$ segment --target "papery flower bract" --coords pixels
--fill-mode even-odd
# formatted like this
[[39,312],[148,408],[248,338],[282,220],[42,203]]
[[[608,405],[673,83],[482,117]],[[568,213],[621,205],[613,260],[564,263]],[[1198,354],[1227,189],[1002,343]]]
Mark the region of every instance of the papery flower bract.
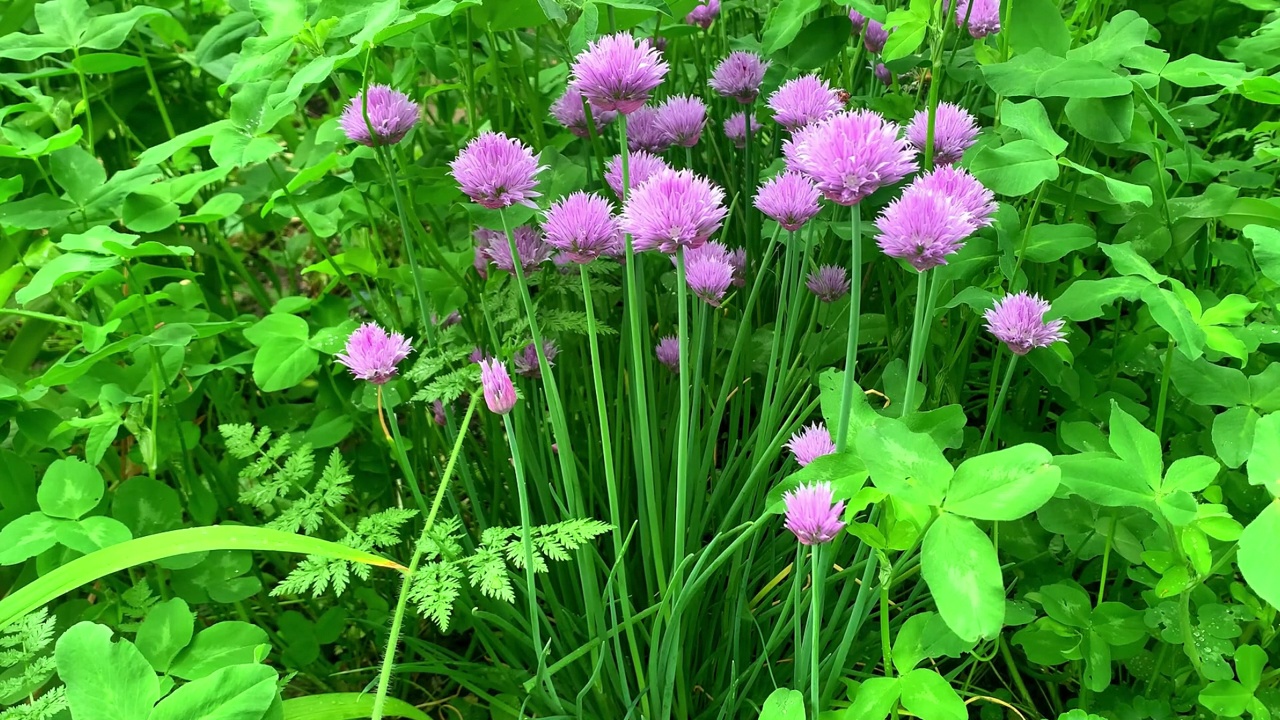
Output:
[[733,281],[734,269],[726,257],[704,255],[686,261],[686,284],[695,295],[713,307],[718,307],[725,294]]
[[[955,104],[943,101],[938,104],[935,115],[933,144],[934,152],[933,158],[935,163],[949,165],[958,162],[969,147],[973,144],[980,130],[974,118],[969,112]],[[928,139],[928,110],[924,109],[916,112],[906,131],[907,140],[918,150],[924,152]]]
[[489,209],[500,209],[517,203],[536,208],[533,198],[541,194],[536,192],[537,176],[545,167],[538,164],[538,159],[529,148],[517,139],[507,137],[504,133],[485,132],[473,139],[450,164],[451,173],[462,189],[472,200]]
[[824,423],[818,422],[805,427],[793,434],[784,447],[789,448],[800,466],[805,467],[816,458],[836,452],[836,447]]
[[[746,148],[747,118],[747,112],[738,112],[731,115],[724,123],[724,133],[734,144],[738,149]],[[751,132],[753,136],[757,136],[762,127],[753,113],[751,119]]]
[[771,61],[764,60],[756,53],[744,51],[734,51],[719,63],[713,72],[708,85],[722,96],[732,98],[743,104],[751,103],[759,94],[759,89],[765,73],[771,65]]
[[799,173],[787,170],[765,181],[757,190],[754,204],[761,212],[778,222],[785,229],[793,232],[800,229],[806,222],[818,214],[820,207],[820,193],[810,180]]
[[687,24],[697,25],[705,30],[710,27],[712,23],[719,14],[720,10],[720,0],[698,0],[698,4],[687,14],[685,20]]
[[[554,118],[573,134],[581,138],[589,138],[590,131],[584,106],[584,99],[581,93],[571,85],[563,94],[552,103],[549,109]],[[616,120],[617,112],[601,110],[591,105],[592,117],[597,134],[603,127]]]
[[[358,94],[349,101],[340,116],[339,123],[349,139],[365,146],[394,144],[402,140],[418,121],[421,111],[420,106],[403,93],[381,84],[373,84],[368,87],[368,99],[367,106],[368,124],[365,120],[364,94]],[[374,131],[370,135],[370,125]]]
[[[536,379],[541,377],[541,370],[536,346],[531,342],[513,355],[512,364],[516,373],[523,376]],[[558,354],[558,347],[553,340],[543,340],[543,352],[549,366],[554,366],[554,359]]]
[[703,244],[721,225],[727,213],[724,203],[724,191],[712,182],[687,170],[667,170],[659,172],[634,189],[629,195],[621,217],[621,227],[632,236],[634,249],[638,251],[655,249],[667,253],[674,253],[678,247],[697,247]]
[[672,140],[663,129],[659,123],[659,109],[647,106],[643,106],[631,114],[627,119],[627,139],[628,147],[632,152],[645,151],[656,154],[666,151],[672,144]]
[[813,74],[808,74],[787,81],[770,96],[767,105],[773,112],[775,121],[793,133],[810,124],[833,115],[844,107],[837,92],[824,80]]
[[854,8],[850,8],[848,14],[854,33],[861,33],[867,25],[867,18]]
[[[971,36],[976,39],[988,36],[999,32],[1001,28],[1000,21],[1000,0],[955,0],[955,20],[957,27],[962,27],[965,23],[966,15],[968,19],[968,31]],[[971,1],[973,6],[971,11],[969,8]]]
[[365,323],[350,334],[345,345],[344,352],[334,355],[337,361],[348,368],[355,378],[368,381],[376,385],[384,384],[397,374],[397,365],[410,354],[412,348],[409,340],[399,333],[388,333],[375,323]]
[[[512,232],[522,270],[527,273],[532,271],[552,257],[552,249],[543,239],[537,229],[529,224],[515,228]],[[487,244],[483,250],[487,258],[499,269],[514,273],[515,265],[512,258],[510,245],[504,232],[494,232],[488,236]]]
[[918,271],[922,272],[947,262],[947,257],[960,249],[974,228],[953,203],[941,195],[914,190],[912,185],[885,208],[876,223],[880,233],[877,243],[886,255],[905,260]]
[[[633,190],[659,172],[670,168],[664,160],[651,153],[643,151],[634,151],[629,153],[628,160],[628,190]],[[605,174],[606,181],[617,196],[623,197],[622,176],[622,160],[621,155],[615,155],[610,161]]]
[[706,123],[707,108],[702,100],[693,96],[677,95],[667,99],[657,110],[656,124],[668,143],[685,147],[692,147],[697,144]]
[[1001,298],[989,309],[984,312],[985,328],[1017,355],[1025,355],[1034,348],[1045,347],[1064,339],[1063,327],[1065,322],[1061,319],[1045,321],[1044,317],[1050,308],[1050,304],[1037,295],[1022,292]]
[[830,484],[825,481],[807,485],[803,484],[794,489],[783,494],[785,510],[785,527],[794,534],[800,543],[806,545],[816,545],[830,542],[843,530],[845,524],[841,519],[845,505],[844,500],[833,504],[833,492]]
[[876,63],[873,72],[875,77],[883,84],[887,87],[891,87],[893,83],[893,74],[884,63]]
[[889,31],[878,21],[869,19],[866,26],[864,34],[864,45],[867,50],[872,53],[879,54],[883,49],[888,39]]
[[783,149],[788,168],[808,176],[826,198],[842,205],[853,205],[880,188],[897,183],[915,169],[914,153],[905,139],[901,137],[899,127],[872,110],[844,111],[805,128],[784,143]]
[[571,67],[572,84],[596,107],[602,110],[616,111],[625,115],[632,113],[645,104],[651,93],[662,81],[668,70],[668,65],[646,39],[636,40],[627,33],[617,33],[599,38],[589,44],[586,50],[578,55]]
[[603,254],[616,254],[622,243],[621,232],[611,204],[599,195],[577,191],[548,207],[543,223],[546,243],[562,252],[568,260],[582,264],[589,263]]
[[674,372],[679,372],[679,340],[677,336],[671,335],[660,338],[659,342],[655,348],[655,353],[658,360]]
[[850,291],[850,282],[847,270],[842,267],[834,265],[822,265],[808,276],[806,286],[820,301],[828,303],[834,302],[845,296]]
[[481,368],[481,381],[484,398],[490,411],[502,415],[508,414],[514,407],[517,401],[517,397],[513,383],[504,364],[496,359],[483,359],[478,362]]
[[913,180],[912,185],[923,191],[940,195],[949,200],[975,229],[991,225],[993,216],[998,207],[994,200],[994,194],[965,169],[953,166],[941,166]]

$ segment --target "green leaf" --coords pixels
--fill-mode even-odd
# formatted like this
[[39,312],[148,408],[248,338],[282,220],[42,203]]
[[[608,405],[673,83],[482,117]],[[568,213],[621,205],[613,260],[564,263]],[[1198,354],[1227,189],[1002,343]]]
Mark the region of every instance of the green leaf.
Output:
[[258,527],[223,525],[178,530],[140,538],[106,548],[62,565],[0,599],[0,630],[19,618],[70,591],[114,572],[157,560],[192,553],[220,550],[255,550],[271,552],[289,552],[335,558],[368,565],[404,570],[398,563],[348,546],[315,538]]
[[[939,613],[957,636],[971,643],[981,638],[994,638],[1003,624],[1005,608],[1005,594],[999,561],[990,539],[971,520],[944,513],[932,525],[926,534],[922,545],[921,566],[922,575],[936,603]],[[913,713],[920,714],[917,710],[907,706]],[[904,706],[907,692],[904,687]]]
[[782,0],[774,6],[765,23],[761,42],[763,55],[770,55],[788,46],[801,31],[805,17],[820,6],[820,0]]
[[1052,0],[1019,0],[1009,5],[1008,18],[1008,27],[1003,30],[1012,48],[1020,55],[1039,48],[1053,55],[1065,57],[1071,43],[1071,37],[1058,5]]
[[1130,465],[1131,469],[1153,490],[1159,487],[1163,468],[1162,451],[1159,437],[1122,409],[1116,401],[1112,399],[1109,426],[1109,444],[1116,456]]
[[[283,701],[284,720],[360,720],[371,716],[375,696],[369,693],[356,693],[332,693],[287,699]],[[408,718],[412,720],[430,720],[430,717],[414,706],[397,698],[387,697],[383,708],[385,716]]]
[[1257,421],[1252,441],[1252,450],[1247,465],[1248,479],[1250,484],[1264,486],[1273,497],[1280,497],[1280,412],[1269,414]]
[[155,706],[149,720],[257,720],[265,716],[278,696],[276,671],[269,666],[257,664],[240,664],[223,668],[205,677],[199,678],[180,687]]
[[901,702],[904,709],[923,720],[967,720],[968,716],[967,708],[948,681],[934,670],[918,668],[900,678],[901,694]]
[[936,506],[941,504],[954,471],[929,435],[911,432],[901,421],[889,418],[881,418],[872,425],[863,429],[857,437],[856,448],[867,468],[874,485],[881,490],[902,500],[923,505]]
[[[1117,97],[1089,98],[1073,97],[1067,101],[1065,108],[1066,115],[1071,127],[1079,132],[1085,138],[1101,143],[1117,144],[1125,142],[1131,135],[1134,116],[1134,102],[1131,94]],[[1131,89],[1126,81],[1127,89]]]
[[1025,138],[1034,142],[1055,156],[1061,154],[1068,146],[1067,142],[1060,137],[1055,130],[1042,103],[1036,99],[1029,99],[1020,103],[1006,102],[1002,107],[1000,118],[1002,124],[1014,128]]
[[1203,329],[1181,299],[1172,292],[1155,286],[1148,286],[1142,293],[1142,299],[1158,324],[1167,331],[1176,343],[1179,351],[1189,359],[1194,360],[1202,356],[1205,342],[1205,334]]
[[1280,553],[1276,552],[1277,538],[1280,538],[1280,503],[1274,500],[1244,529],[1239,540],[1237,561],[1240,571],[1250,588],[1273,607],[1280,608]]
[[845,712],[844,717],[850,720],[883,720],[890,713],[900,697],[900,684],[898,679],[890,677],[871,677],[861,683],[856,692],[852,704]]
[[1061,470],[1053,464],[1052,454],[1038,445],[1028,443],[966,459],[957,469],[951,483],[943,510],[979,520],[1013,521],[1035,511],[1053,496],[1060,482]]
[[78,720],[147,720],[161,692],[155,673],[135,646],[127,641],[111,642],[112,630],[106,626],[90,622],[81,622],[70,628],[56,643],[55,656],[59,676],[66,686],[66,694],[72,715]]
[[1075,251],[1092,246],[1096,241],[1094,228],[1084,225],[1071,223],[1059,225],[1055,224],[1041,223],[1032,226],[1028,234],[1024,256],[1029,262],[1046,263],[1055,262]]
[[52,518],[37,510],[21,516],[0,528],[0,566],[20,563],[45,551],[57,544],[56,532],[59,527],[68,521]]
[[194,629],[194,616],[186,602],[180,598],[173,598],[152,607],[139,627],[135,640],[135,644],[154,669],[162,673],[167,673],[174,659],[192,640]]
[[986,187],[999,194],[1010,196],[1019,196],[1029,194],[1043,182],[1056,179],[1059,174],[1059,165],[1053,154],[1031,139],[1021,139],[999,147],[985,146],[977,153],[970,164],[970,170]]
[[1056,456],[1054,462],[1062,469],[1061,485],[1070,491],[1094,503],[1108,507],[1140,507],[1155,513],[1155,494],[1144,477],[1134,472],[1129,463],[1104,453],[1081,453],[1074,455]]
[[[1130,82],[1096,61],[1070,58],[1045,73],[1037,80],[1036,93],[1039,97],[1093,98],[1119,97],[1131,94],[1132,88]],[[1130,113],[1133,106],[1130,102]]]
[[785,688],[778,688],[767,697],[761,709],[759,720],[805,720],[804,695],[798,691]]
[[1251,453],[1256,425],[1260,417],[1253,409],[1246,407],[1234,407],[1216,416],[1212,428],[1212,438],[1215,450],[1224,464],[1233,469],[1238,468],[1247,461]]
[[98,470],[78,458],[70,457],[54,461],[45,473],[38,490],[38,498],[41,509],[50,516],[76,520],[94,508],[102,499],[105,488],[102,477]]

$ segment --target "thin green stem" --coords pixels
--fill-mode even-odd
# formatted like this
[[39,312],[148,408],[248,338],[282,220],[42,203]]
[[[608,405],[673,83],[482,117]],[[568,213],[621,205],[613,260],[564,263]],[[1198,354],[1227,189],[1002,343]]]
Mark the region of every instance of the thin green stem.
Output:
[[835,440],[837,452],[842,452],[847,448],[853,392],[855,381],[858,337],[860,330],[860,312],[862,285],[861,262],[861,221],[860,204],[854,204],[851,209],[851,242],[852,256],[850,264],[851,284],[848,333],[838,428]]

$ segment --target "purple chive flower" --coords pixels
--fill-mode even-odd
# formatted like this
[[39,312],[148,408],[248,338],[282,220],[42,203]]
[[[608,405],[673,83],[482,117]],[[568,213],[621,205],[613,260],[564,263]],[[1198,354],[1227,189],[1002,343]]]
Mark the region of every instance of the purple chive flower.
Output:
[[816,187],[804,175],[788,170],[773,177],[766,181],[758,188],[754,204],[763,213],[776,221],[787,230],[793,232],[799,229],[809,220],[818,214],[820,207],[819,203],[820,195]]
[[869,19],[865,30],[864,39],[864,45],[867,50],[872,53],[878,54],[883,50],[888,38],[889,32],[880,22]]
[[848,14],[855,34],[861,33],[867,24],[867,18],[855,9],[851,8]]
[[817,545],[829,542],[835,538],[846,525],[841,519],[845,504],[843,500],[833,505],[833,493],[830,483],[821,482],[810,485],[801,485],[783,495],[785,506],[785,527],[794,534],[800,543],[806,545]]
[[701,99],[691,96],[677,95],[669,98],[658,108],[656,124],[669,144],[685,147],[692,147],[696,145],[705,126],[707,109],[705,104]]
[[832,265],[823,265],[809,275],[806,284],[807,288],[823,302],[832,303],[844,297],[850,291],[850,281],[847,271],[843,267]]
[[640,107],[628,117],[627,123],[628,147],[632,152],[639,151],[645,151],[656,154],[664,152],[672,146],[672,141],[660,124],[660,109],[648,106]]
[[804,467],[819,457],[837,452],[830,433],[822,422],[816,422],[794,433],[785,445],[793,454],[799,465]]
[[729,252],[727,259],[733,270],[733,275],[732,284],[736,287],[744,287],[746,283],[746,252],[745,248],[738,248]]
[[[735,147],[741,149],[746,147],[746,132],[747,112],[738,112],[731,115],[724,123],[724,133],[734,143]],[[753,113],[750,118],[752,135],[757,136],[762,127]]]
[[383,385],[397,374],[397,365],[410,354],[412,348],[409,340],[399,333],[388,333],[375,323],[365,323],[351,333],[347,340],[344,351],[335,356],[338,362],[347,367],[355,378],[368,381],[376,385]]
[[759,93],[759,89],[765,73],[771,65],[771,61],[764,60],[756,53],[744,51],[735,51],[722,60],[713,72],[708,85],[722,96],[732,98],[743,104],[748,104],[755,100]]
[[[661,171],[669,169],[667,163],[662,159],[651,153],[643,151],[631,151],[628,157],[628,176],[629,190],[633,190]],[[615,155],[610,161],[605,176],[606,181],[617,196],[622,197],[623,193],[622,180],[622,159],[620,155]]]
[[686,260],[686,284],[695,295],[713,307],[719,307],[721,301],[734,279],[734,269],[727,257],[704,253]]
[[679,372],[679,340],[677,336],[673,335],[661,337],[659,342],[655,348],[655,352],[658,360],[674,372]]
[[687,14],[685,20],[687,24],[696,25],[704,29],[708,29],[720,12],[720,0],[699,0],[699,4],[694,7],[694,9]]
[[974,226],[965,219],[963,212],[944,196],[921,190],[913,184],[885,208],[876,222],[880,235],[877,242],[886,255],[905,260],[920,273],[947,262],[947,257],[963,247],[964,241],[974,230]]
[[724,191],[718,186],[688,170],[662,170],[631,192],[622,213],[621,224],[624,231],[632,236],[634,250],[639,251],[655,249],[667,253],[673,253],[680,247],[697,247],[703,244],[721,225],[727,213],[724,203]]
[[[516,373],[526,377],[536,379],[541,377],[541,371],[536,346],[530,343],[515,354],[511,360]],[[543,340],[543,351],[549,366],[554,366],[554,359],[558,354],[558,346],[551,340]]]
[[878,189],[896,183],[916,169],[913,152],[905,139],[901,137],[899,126],[873,111],[859,110],[838,113],[797,133],[783,144],[787,168],[807,175],[827,199],[845,206],[854,205]]
[[837,92],[824,80],[813,74],[808,74],[789,80],[770,96],[767,104],[774,114],[775,121],[793,133],[810,124],[824,119],[838,112],[844,107]]
[[629,115],[645,104],[651,93],[662,81],[668,70],[668,65],[646,39],[636,40],[627,33],[618,33],[600,38],[590,43],[585,51],[578,55],[571,67],[572,84],[597,108]]
[[[582,94],[574,87],[570,86],[550,107],[552,116],[574,135],[581,138],[589,138],[589,127],[584,106]],[[592,116],[596,132],[616,119],[617,113],[613,111],[604,111],[592,106]]]
[[[342,113],[339,122],[344,132],[350,140],[366,146],[394,144],[402,140],[418,121],[421,112],[420,107],[405,94],[381,84],[373,84],[368,87],[367,111],[368,123],[364,120],[366,110],[362,92],[349,101]],[[371,125],[374,135],[369,134]]]
[[957,27],[963,27],[967,16],[969,34],[976,39],[995,34],[1000,31],[1000,0],[972,0],[973,8],[969,9],[971,0],[957,0],[955,11],[955,20]]
[[517,397],[513,383],[504,364],[496,359],[481,359],[479,363],[481,370],[481,380],[483,393],[487,406],[491,412],[502,415],[508,414],[514,407],[517,401]]
[[[958,162],[966,149],[972,146],[979,132],[979,128],[974,118],[969,112],[955,104],[943,101],[939,104],[936,111],[933,143],[935,163],[949,165]],[[911,145],[923,153],[928,140],[928,109],[916,112],[907,128],[906,135]]]
[[536,207],[532,199],[540,195],[536,190],[537,176],[545,167],[538,164],[538,159],[529,148],[517,139],[507,137],[504,133],[485,132],[473,139],[450,164],[451,173],[462,189],[472,200],[489,209],[500,209],[516,203]]
[[548,208],[543,223],[546,243],[562,252],[567,260],[582,264],[591,262],[602,254],[616,254],[622,243],[621,232],[611,204],[601,196],[578,191],[553,204]]
[[1050,308],[1050,304],[1037,295],[1021,292],[999,299],[993,307],[985,311],[986,329],[1018,356],[1025,355],[1035,348],[1048,346],[1064,339],[1063,327],[1064,321],[1060,319],[1047,321],[1043,318]]
[[893,81],[893,74],[884,63],[876,63],[873,72],[875,77],[883,84],[887,87],[892,87]]
[[[515,242],[517,253],[521,263],[521,269],[525,272],[531,272],[544,262],[552,258],[552,249],[543,239],[537,229],[529,224],[515,228],[512,232]],[[507,237],[503,232],[490,231],[482,251],[487,258],[501,270],[514,273],[515,267]]]
[[447,421],[443,403],[439,400],[437,400],[432,403],[433,420],[437,425],[442,427],[446,425]]
[[990,226],[992,222],[992,217],[998,208],[994,200],[994,194],[965,169],[952,166],[941,166],[915,179],[911,184],[920,190],[942,196],[948,199],[975,229]]

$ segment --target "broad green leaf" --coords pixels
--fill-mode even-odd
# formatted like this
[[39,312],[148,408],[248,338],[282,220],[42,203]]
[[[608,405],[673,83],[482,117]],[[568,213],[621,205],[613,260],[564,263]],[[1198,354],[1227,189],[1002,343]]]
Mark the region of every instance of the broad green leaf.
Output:
[[945,511],[980,520],[1013,521],[1035,511],[1053,496],[1060,482],[1060,469],[1054,465],[1052,454],[1038,445],[1028,443],[966,459],[956,470],[943,507]]
[[[284,720],[360,720],[371,717],[374,699],[372,693],[331,693],[286,699],[283,703]],[[387,697],[383,709],[386,716],[407,718],[411,720],[430,720],[430,717],[414,706],[397,698]]]
[[[862,682],[853,698],[853,702],[842,716],[848,720],[884,720],[892,710],[900,697],[900,683],[897,678],[887,677],[871,677]],[[802,720],[803,714],[797,719]]]
[[180,598],[171,598],[152,607],[139,627],[135,640],[135,644],[154,669],[162,673],[167,673],[175,657],[191,642],[194,632],[194,616],[186,602]]
[[1002,107],[1000,117],[1001,123],[1017,130],[1024,138],[1032,141],[1055,156],[1061,154],[1067,147],[1067,142],[1057,134],[1042,103],[1036,99],[1029,99],[1020,103],[1006,102]]
[[266,715],[278,696],[276,671],[269,666],[249,663],[229,666],[181,686],[155,706],[149,720],[258,720]]
[[94,508],[102,499],[105,488],[102,476],[96,468],[75,457],[68,457],[54,461],[49,467],[41,481],[38,492],[38,498],[41,509],[50,516],[76,520]]
[[1062,225],[1043,223],[1032,226],[1028,233],[1024,256],[1027,261],[1041,263],[1055,262],[1072,252],[1091,246],[1096,242],[1095,232],[1093,228],[1085,225],[1071,223]]
[[936,506],[941,504],[954,470],[929,435],[911,432],[901,421],[888,418],[881,418],[858,434],[856,445],[858,454],[866,465],[874,485],[881,490],[903,500],[923,505]]
[[944,513],[932,525],[924,537],[921,553],[921,572],[942,617],[957,636],[966,641],[995,637],[1003,623],[1005,608],[1005,592],[999,562],[990,538],[970,520]]
[[1256,425],[1260,417],[1253,409],[1246,407],[1234,407],[1216,416],[1212,428],[1212,440],[1219,457],[1228,468],[1237,469],[1247,461],[1251,453]]
[[1132,131],[1134,115],[1134,100],[1130,94],[1116,97],[1088,98],[1073,97],[1066,102],[1065,111],[1071,127],[1084,137],[1099,143],[1119,144],[1129,139]]
[[1142,294],[1142,299],[1158,324],[1168,332],[1177,345],[1177,349],[1189,359],[1194,360],[1202,356],[1205,342],[1205,333],[1182,299],[1172,292],[1152,285],[1146,288]]
[[1252,450],[1247,463],[1248,479],[1250,484],[1264,486],[1273,497],[1280,497],[1280,411],[1265,416],[1256,422],[1252,443]]
[[1163,469],[1162,450],[1159,437],[1122,409],[1116,401],[1112,400],[1109,427],[1109,444],[1116,456],[1130,465],[1131,469],[1153,490],[1159,487]]
[[89,622],[81,622],[68,629],[58,640],[55,647],[55,657],[59,676],[66,686],[66,694],[72,715],[78,720],[147,720],[160,694],[159,683],[155,673],[137,648],[126,640],[112,642],[112,630],[107,626]]
[[0,630],[19,618],[70,591],[114,572],[157,560],[192,553],[220,550],[252,550],[320,555],[375,566],[404,570],[398,563],[348,546],[315,538],[258,527],[222,525],[178,530],[140,538],[112,546],[62,565],[0,599]]
[[805,711],[804,696],[801,692],[784,688],[778,688],[767,697],[760,711],[759,720],[805,720]]
[[901,691],[901,702],[904,709],[922,720],[967,720],[968,716],[967,708],[949,682],[935,671],[930,669],[918,668],[906,674],[899,680]]
[[1070,58],[1042,75],[1037,82],[1036,93],[1039,97],[1096,98],[1117,97],[1131,94],[1132,86],[1127,79],[1118,75],[1096,61]]
[[1052,0],[1018,0],[1008,6],[1008,27],[1003,30],[1012,48],[1020,55],[1039,48],[1055,56],[1065,57],[1071,43],[1071,37],[1058,5]]
[[970,170],[986,187],[999,194],[1010,196],[1026,195],[1034,190],[1043,182],[1056,179],[1059,174],[1059,165],[1053,154],[1032,140],[1020,139],[999,147],[985,146],[977,153],[970,164]]
[[52,518],[39,511],[35,511],[21,516],[0,527],[0,566],[20,563],[45,551],[57,544],[56,530],[63,524],[69,521]]
[[1062,469],[1061,484],[1070,491],[1094,503],[1108,507],[1140,507],[1155,513],[1155,494],[1144,477],[1136,473],[1129,463],[1104,453],[1081,453],[1074,455],[1056,456],[1054,462]]
[[1276,552],[1277,540],[1280,536],[1280,502],[1273,500],[1244,530],[1239,539],[1237,561],[1240,571],[1250,588],[1273,607],[1280,608],[1280,553]]

